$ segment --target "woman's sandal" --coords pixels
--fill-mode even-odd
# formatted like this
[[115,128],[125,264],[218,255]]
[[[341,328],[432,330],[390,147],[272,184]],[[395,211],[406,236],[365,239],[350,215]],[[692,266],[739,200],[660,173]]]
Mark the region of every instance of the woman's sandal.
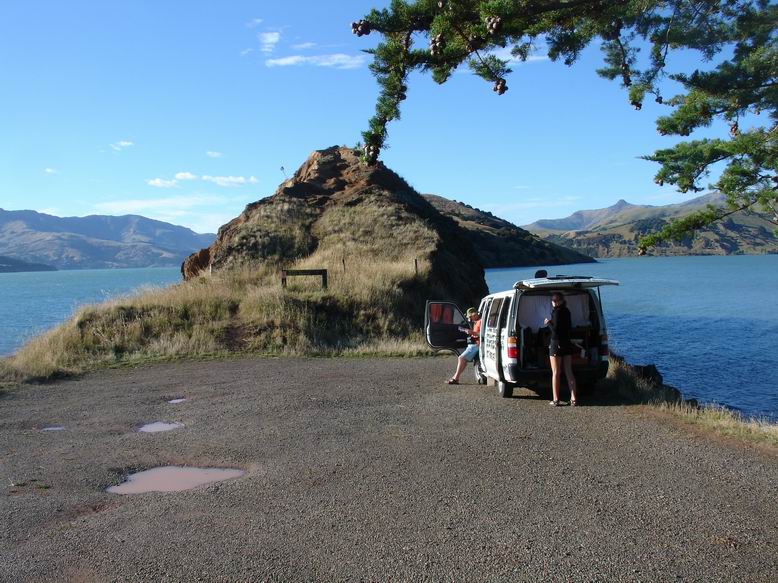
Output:
[[459,381],[453,378],[451,378],[447,380],[446,383],[450,385],[458,385],[459,383]]
[[573,407],[577,406],[577,401],[575,400],[571,400],[570,402],[570,406]]
[[555,407],[561,406],[560,405],[560,401],[558,400],[553,400],[548,404]]

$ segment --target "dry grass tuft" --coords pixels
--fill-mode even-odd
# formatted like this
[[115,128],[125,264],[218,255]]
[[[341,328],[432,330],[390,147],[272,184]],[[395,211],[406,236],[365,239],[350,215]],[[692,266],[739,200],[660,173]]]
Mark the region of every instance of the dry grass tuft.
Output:
[[747,418],[738,412],[720,406],[710,405],[699,406],[694,402],[684,401],[676,388],[654,384],[639,376],[634,368],[619,358],[610,357],[608,376],[601,383],[601,389],[622,401],[650,406],[661,412],[669,415],[686,424],[723,436],[765,444],[778,448],[778,424],[762,419]]

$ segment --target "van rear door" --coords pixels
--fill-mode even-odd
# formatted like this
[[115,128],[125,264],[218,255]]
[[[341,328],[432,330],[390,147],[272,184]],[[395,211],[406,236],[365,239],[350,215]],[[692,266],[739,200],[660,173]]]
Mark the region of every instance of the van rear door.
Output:
[[459,353],[467,347],[468,332],[462,330],[469,327],[469,324],[456,304],[446,301],[429,300],[426,305],[425,316],[425,334],[427,343],[431,348],[439,350],[447,349]]

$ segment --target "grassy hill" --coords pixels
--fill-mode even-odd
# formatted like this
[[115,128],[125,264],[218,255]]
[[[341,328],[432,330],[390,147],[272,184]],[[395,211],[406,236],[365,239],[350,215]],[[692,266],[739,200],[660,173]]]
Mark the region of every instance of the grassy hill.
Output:
[[[633,205],[622,200],[609,208],[578,212],[564,219],[539,221],[523,227],[548,241],[597,257],[616,257],[637,255],[637,241],[645,234],[660,229],[669,221],[703,208],[708,204],[721,205],[724,197],[717,193],[710,193],[682,203],[663,206]],[[774,234],[775,226],[759,213],[738,212],[680,242],[673,242],[658,246],[649,252],[655,255],[714,255],[778,253],[778,238]]]

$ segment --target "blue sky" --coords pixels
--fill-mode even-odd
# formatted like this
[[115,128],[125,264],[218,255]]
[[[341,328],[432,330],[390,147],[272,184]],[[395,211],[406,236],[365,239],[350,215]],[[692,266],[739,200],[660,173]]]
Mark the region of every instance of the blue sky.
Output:
[[[97,214],[139,214],[210,232],[240,213],[246,204],[272,194],[283,178],[282,165],[290,175],[312,151],[338,144],[355,145],[372,114],[378,89],[361,50],[378,42],[376,35],[359,38],[351,34],[350,23],[388,1],[287,2],[178,0],[109,2],[44,0],[5,0],[0,11],[0,208],[33,209],[62,216]],[[578,209],[607,207],[622,198],[637,204],[669,204],[689,197],[653,183],[656,166],[637,157],[675,142],[656,133],[654,119],[667,110],[648,100],[640,112],[633,110],[619,84],[599,78],[594,71],[602,60],[595,46],[572,68],[540,58],[514,67],[505,96],[496,96],[490,85],[464,70],[440,87],[421,74],[412,77],[401,120],[393,123],[383,161],[423,193],[435,193],[482,208],[519,224],[567,215]],[[726,129],[716,125],[701,135],[723,135]],[[696,57],[684,56],[686,66]]]

